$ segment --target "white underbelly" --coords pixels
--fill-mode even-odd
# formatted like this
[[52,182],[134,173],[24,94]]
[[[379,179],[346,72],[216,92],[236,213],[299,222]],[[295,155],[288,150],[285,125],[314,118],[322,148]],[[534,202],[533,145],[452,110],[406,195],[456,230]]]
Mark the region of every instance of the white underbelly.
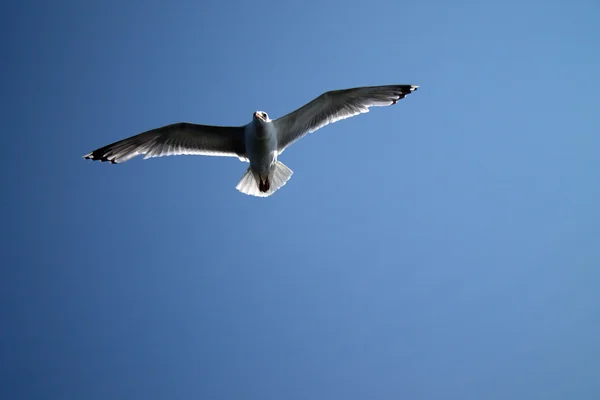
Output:
[[272,126],[265,126],[266,130],[257,135],[253,130],[246,133],[246,148],[251,167],[257,172],[266,172],[277,159],[277,137]]

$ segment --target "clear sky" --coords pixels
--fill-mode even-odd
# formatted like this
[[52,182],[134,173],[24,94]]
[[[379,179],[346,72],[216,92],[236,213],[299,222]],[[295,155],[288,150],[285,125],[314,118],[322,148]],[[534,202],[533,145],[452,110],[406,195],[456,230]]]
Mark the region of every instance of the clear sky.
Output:
[[[0,399],[328,399],[512,399],[600,399],[600,25],[599,1],[237,1],[102,1],[12,1],[0,5],[2,57],[2,263],[0,279]],[[113,165],[81,159],[90,150],[149,129],[179,121],[219,125],[247,124],[256,109],[278,118],[325,91],[359,85],[418,84],[421,89],[395,105],[331,125],[295,143],[280,159],[295,172],[288,184],[270,198],[250,198],[234,189],[248,165],[235,159],[210,157],[168,157]]]

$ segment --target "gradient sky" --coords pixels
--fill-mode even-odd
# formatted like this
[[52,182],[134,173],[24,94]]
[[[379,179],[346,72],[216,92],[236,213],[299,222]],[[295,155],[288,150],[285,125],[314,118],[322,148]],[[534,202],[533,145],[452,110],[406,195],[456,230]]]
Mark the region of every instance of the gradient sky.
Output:
[[[309,1],[185,2],[106,1],[12,1],[0,5],[2,56],[2,262],[0,281],[0,399],[345,399],[512,399],[600,399],[600,30],[599,1]],[[235,159],[210,157],[170,157],[113,165],[81,159],[90,150],[148,129],[179,121],[221,125],[247,124],[256,109],[278,118],[327,90],[360,85],[419,84],[421,89],[395,105],[331,125],[299,141],[280,158],[295,172],[288,184],[267,200],[242,195],[234,188],[248,166]]]

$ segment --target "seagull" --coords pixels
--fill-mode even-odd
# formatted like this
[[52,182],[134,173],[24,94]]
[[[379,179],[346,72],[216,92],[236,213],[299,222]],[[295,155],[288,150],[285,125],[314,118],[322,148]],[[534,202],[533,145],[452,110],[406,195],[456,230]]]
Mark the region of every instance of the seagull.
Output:
[[273,120],[263,111],[255,111],[250,123],[240,126],[222,126],[202,125],[184,122],[171,124],[144,132],[97,149],[83,156],[87,159],[114,163],[123,163],[139,155],[144,155],[144,159],[172,155],[201,155],[237,157],[242,161],[251,164],[235,188],[244,194],[260,197],[268,197],[288,182],[294,172],[277,159],[286,149],[304,136],[332,123],[363,113],[368,113],[371,106],[387,106],[395,104],[419,87],[415,85],[385,85],[383,86],[368,86],[329,91],[322,94],[298,109],[282,117]]

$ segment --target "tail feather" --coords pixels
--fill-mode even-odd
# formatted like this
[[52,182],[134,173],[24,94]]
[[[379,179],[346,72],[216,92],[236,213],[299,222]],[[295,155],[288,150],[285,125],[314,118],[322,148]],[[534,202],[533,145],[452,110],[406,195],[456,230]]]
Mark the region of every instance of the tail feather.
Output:
[[294,172],[284,164],[278,161],[276,161],[271,167],[267,176],[261,176],[249,167],[246,172],[237,185],[236,189],[245,194],[260,197],[267,197],[271,195],[280,188],[285,185]]

